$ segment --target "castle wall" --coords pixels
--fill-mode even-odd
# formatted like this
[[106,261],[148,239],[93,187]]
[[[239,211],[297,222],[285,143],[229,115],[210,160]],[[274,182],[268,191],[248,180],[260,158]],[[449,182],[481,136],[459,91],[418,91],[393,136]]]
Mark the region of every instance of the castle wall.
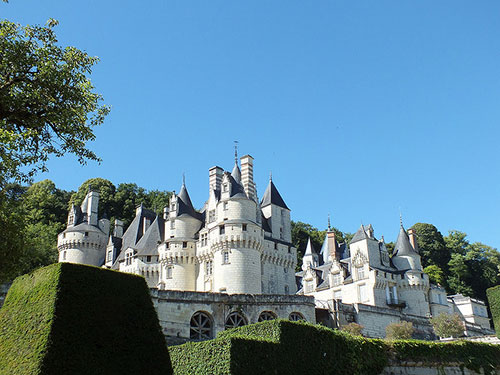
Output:
[[104,262],[105,252],[107,240],[107,236],[100,231],[94,230],[87,230],[83,229],[80,231],[66,231],[58,235],[58,242],[59,262],[66,262],[91,265],[96,266],[101,266]]
[[226,318],[231,312],[238,311],[246,320],[248,324],[258,322],[259,316],[262,312],[267,311],[273,312],[277,317],[287,319],[293,312],[301,314],[306,321],[315,323],[314,298],[309,296],[286,295],[252,295],[248,294],[230,295],[223,293],[184,292],[152,289],[151,294],[163,332],[169,342],[169,337],[190,339],[190,321],[193,314],[199,311],[206,312],[213,320],[213,337],[219,332],[225,329]]

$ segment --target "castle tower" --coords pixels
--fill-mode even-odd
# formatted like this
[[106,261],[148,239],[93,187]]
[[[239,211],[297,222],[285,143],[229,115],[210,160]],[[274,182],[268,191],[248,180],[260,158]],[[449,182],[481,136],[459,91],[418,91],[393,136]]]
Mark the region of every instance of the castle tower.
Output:
[[159,283],[160,289],[175,290],[192,291],[196,290],[196,236],[202,225],[202,216],[194,209],[184,181],[179,194],[174,193],[170,200],[170,205],[168,209],[168,217],[165,223],[165,241],[158,248],[159,260],[161,264]]
[[99,192],[90,190],[87,194],[80,208],[72,205],[68,215],[67,227],[63,232],[58,235],[58,242],[59,262],[68,262],[98,266],[102,266],[104,262],[106,246],[108,238],[110,224],[108,219],[98,219],[98,212]]
[[[214,202],[209,202],[209,207],[214,207],[216,220],[208,224],[208,236],[210,240],[209,252],[213,267],[211,276],[213,281],[212,291],[233,294],[247,293],[258,294],[262,293],[261,278],[261,255],[263,239],[262,229],[256,220],[258,207],[256,201],[253,197],[253,174],[248,164],[242,175],[236,157],[234,166],[231,173],[224,172],[222,176],[220,198]],[[246,191],[242,181],[248,186]],[[247,196],[247,191],[251,197]]]
[[305,252],[303,258],[302,270],[305,271],[310,267],[313,268],[318,266],[319,264],[318,259],[318,255],[314,250],[311,241],[310,237],[309,236]]
[[272,231],[272,237],[279,240],[291,243],[291,229],[290,210],[285,203],[273,182],[271,177],[261,202],[261,206],[264,218],[266,218]]

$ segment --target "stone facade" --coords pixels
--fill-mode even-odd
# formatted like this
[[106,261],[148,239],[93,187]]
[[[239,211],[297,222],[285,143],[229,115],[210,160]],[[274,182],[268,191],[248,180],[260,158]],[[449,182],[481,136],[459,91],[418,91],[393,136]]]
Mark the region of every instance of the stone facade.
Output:
[[[237,157],[231,173],[217,166],[209,169],[208,199],[200,210],[194,209],[184,181],[178,194],[174,193],[161,216],[142,206],[137,207],[135,218],[124,233],[121,221],[115,222],[113,235],[108,236],[109,222],[101,228],[97,218],[98,193],[90,191],[80,209],[72,207],[68,220],[68,227],[59,237],[60,260],[106,267],[144,276],[153,293],[153,297],[164,332],[172,340],[211,338],[216,332],[226,328],[278,317],[315,321],[313,297],[296,296],[297,287],[295,275],[297,253],[291,242],[291,226],[290,211],[271,179],[261,200],[258,199],[256,186],[253,180],[253,158],[247,154],[240,159],[241,169]],[[210,330],[204,329],[210,324]]]
[[364,327],[364,335],[370,337],[385,337],[385,329],[387,325],[404,321],[411,321],[415,329],[415,337],[423,339],[431,339],[435,338],[429,319],[441,313],[459,312],[464,321],[466,335],[472,336],[492,333],[483,302],[460,296],[452,296],[447,298],[445,290],[441,287],[430,284],[428,275],[423,272],[415,234],[412,230],[406,231],[401,224],[393,255],[389,256],[383,239],[376,240],[372,226],[361,226],[349,243],[337,243],[334,231],[328,230],[320,253],[316,253],[309,240],[303,260],[302,271],[297,273],[302,287],[298,293],[315,297],[317,309],[321,311],[317,319],[332,328],[339,328],[351,322],[356,322]]

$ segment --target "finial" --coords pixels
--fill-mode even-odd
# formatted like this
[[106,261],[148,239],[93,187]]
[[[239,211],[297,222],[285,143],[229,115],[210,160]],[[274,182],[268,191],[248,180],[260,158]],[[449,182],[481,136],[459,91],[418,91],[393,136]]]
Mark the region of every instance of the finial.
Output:
[[185,184],[185,174],[183,171],[183,175],[182,175],[183,177],[182,182],[184,186]]
[[270,175],[269,178],[271,182],[272,180],[272,171],[270,171]]
[[238,161],[238,141],[236,140],[234,141],[235,157],[235,162],[237,165]]
[[400,210],[400,226],[403,227],[403,225],[402,214]]
[[328,213],[328,231],[331,231],[330,217],[330,213]]

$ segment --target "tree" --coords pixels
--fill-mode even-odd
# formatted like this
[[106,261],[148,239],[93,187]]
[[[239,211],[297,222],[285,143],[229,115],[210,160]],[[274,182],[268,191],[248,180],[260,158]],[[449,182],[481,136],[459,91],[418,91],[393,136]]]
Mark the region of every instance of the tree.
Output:
[[439,285],[441,286],[445,284],[445,276],[443,272],[437,265],[431,264],[423,269],[423,271],[427,274],[428,274],[430,282],[434,284]]
[[442,313],[437,316],[430,319],[432,325],[435,332],[437,336],[442,337],[459,337],[463,335],[464,331],[464,325],[458,314],[450,314]]
[[107,106],[101,104],[102,96],[94,91],[88,76],[99,59],[73,47],[62,47],[57,44],[57,39],[53,29],[58,23],[54,20],[49,20],[46,26],[22,26],[3,19],[0,23],[0,121],[0,187],[13,178],[18,181],[28,181],[38,170],[47,171],[46,163],[50,156],[58,157],[68,153],[75,155],[80,163],[84,164],[89,160],[100,161],[97,155],[86,147],[87,142],[95,139],[93,128],[102,123],[109,110]]
[[74,204],[78,206],[82,203],[89,190],[90,189],[99,192],[99,198],[98,213],[99,219],[105,216],[108,218],[115,217],[116,209],[115,195],[116,191],[115,185],[109,180],[101,178],[91,178],[82,183],[76,192],[71,196],[70,205]]
[[416,223],[411,228],[415,230],[417,235],[417,242],[422,261],[423,268],[432,265],[437,265],[446,275],[448,272],[448,263],[451,258],[450,252],[442,235],[434,225],[425,223]]
[[413,324],[407,321],[403,321],[398,323],[395,322],[390,324],[386,327],[386,338],[389,340],[396,340],[411,339],[414,331]]

